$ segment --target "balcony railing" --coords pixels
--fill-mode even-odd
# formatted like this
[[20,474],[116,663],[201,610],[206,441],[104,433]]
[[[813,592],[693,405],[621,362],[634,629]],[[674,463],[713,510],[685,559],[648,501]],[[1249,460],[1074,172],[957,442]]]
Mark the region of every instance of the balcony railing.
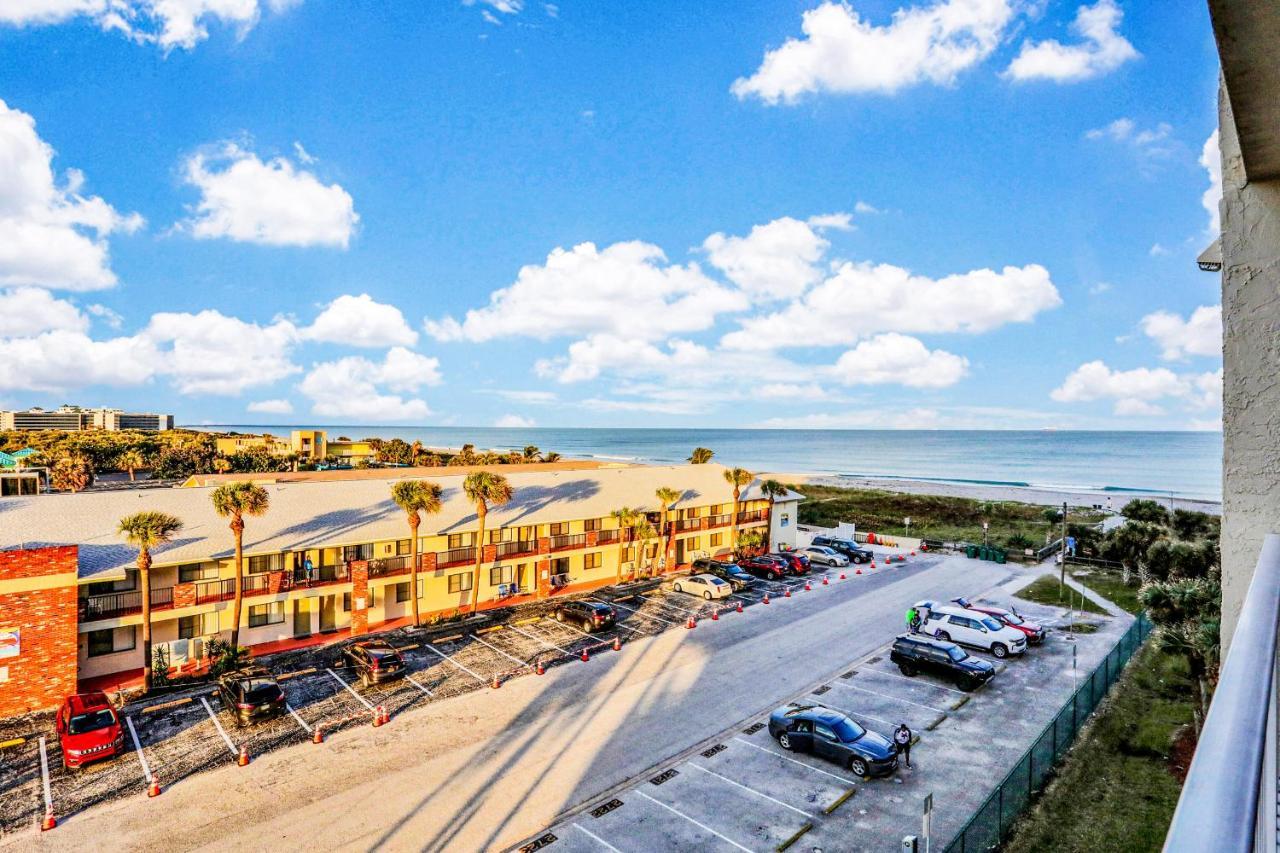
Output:
[[757,510],[753,511],[748,511],[740,512],[738,516],[738,524],[740,525],[764,521],[766,520],[768,514],[766,510]]
[[597,539],[597,544],[603,545],[606,544],[615,544],[619,542],[621,531],[617,529],[598,530]]
[[[411,573],[412,564],[412,555],[402,555],[394,557],[372,560],[368,561],[368,575],[369,579]],[[421,554],[418,561],[421,568]]]
[[[81,601],[80,620],[87,621],[98,619],[115,618],[141,612],[142,599],[140,590],[90,596]],[[172,607],[174,589],[170,587],[152,588],[150,598],[152,608],[161,609]]]
[[701,529],[702,523],[702,518],[691,518],[681,519],[676,522],[676,528],[677,532],[681,532]]
[[550,537],[550,550],[553,552],[585,547],[586,543],[586,534],[570,534]]
[[1224,853],[1248,853],[1277,850],[1277,632],[1280,628],[1280,534],[1266,536],[1237,624],[1165,844],[1167,853],[1189,853],[1210,849]]
[[524,540],[520,541],[502,542],[497,544],[496,551],[496,555],[498,559],[509,557],[515,557],[535,554],[537,551],[537,540]]
[[469,547],[452,549],[442,552],[437,552],[437,559],[436,564],[437,568],[445,568],[473,564],[476,559],[476,547]]
[[732,513],[728,513],[720,515],[713,515],[708,518],[708,528],[715,528],[729,526],[732,521]]

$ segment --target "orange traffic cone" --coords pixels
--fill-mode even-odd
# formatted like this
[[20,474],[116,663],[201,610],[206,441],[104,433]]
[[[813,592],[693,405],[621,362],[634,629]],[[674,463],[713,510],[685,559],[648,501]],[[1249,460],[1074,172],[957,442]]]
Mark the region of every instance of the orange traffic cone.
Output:
[[812,589],[811,585],[809,581],[806,581],[804,587],[805,591],[811,591]]
[[743,612],[743,606],[741,602],[738,602],[736,608],[736,612],[741,613]]
[[839,579],[842,580],[847,579],[846,573],[842,571],[839,575]]
[[317,724],[313,730],[312,743],[317,744],[323,743],[323,734],[321,725]]
[[153,777],[150,782],[147,791],[147,796],[153,798],[159,796],[162,791],[157,779]]
[[375,727],[379,727],[384,724],[383,713],[383,707],[380,705],[375,708],[372,724]]
[[501,687],[501,681],[498,675],[495,674],[492,679],[491,684],[491,689],[497,689]]
[[716,608],[713,612],[711,617],[712,621],[718,621],[719,617],[718,614],[720,609]]
[[822,584],[825,585],[829,585],[829,581],[827,577],[824,576],[822,580]]
[[916,556],[916,554],[915,550],[911,550],[913,551],[910,551],[910,556]]
[[41,824],[41,831],[47,831],[57,827],[57,821],[55,817],[51,806],[47,809]]
[[791,592],[789,587],[785,590],[784,597],[791,597]]
[[250,762],[246,744],[241,744],[237,760],[237,765],[242,767],[247,766]]
[[768,593],[766,592],[763,597],[762,602],[763,604],[767,605],[770,603],[770,599]]
[[540,660],[536,662],[535,673],[538,675],[545,675],[545,668],[543,662]]
[[588,650],[584,648],[581,654],[580,658],[584,663],[590,660]]
[[876,568],[876,564],[874,560],[872,560],[869,565],[869,568],[873,569]]
[[688,629],[692,629],[696,627],[696,621],[692,615],[690,615],[687,622],[686,627]]
[[612,647],[614,651],[621,651],[622,647],[620,636],[615,636]]

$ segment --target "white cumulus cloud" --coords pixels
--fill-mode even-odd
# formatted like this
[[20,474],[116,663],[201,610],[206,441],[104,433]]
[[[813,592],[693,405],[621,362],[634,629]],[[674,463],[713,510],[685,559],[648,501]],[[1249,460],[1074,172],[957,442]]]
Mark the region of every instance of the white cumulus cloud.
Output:
[[1064,403],[1076,403],[1110,399],[1114,401],[1114,412],[1118,415],[1155,415],[1164,413],[1160,401],[1182,401],[1188,408],[1201,409],[1221,407],[1222,371],[1197,374],[1178,374],[1166,368],[1137,368],[1129,370],[1114,370],[1098,359],[1081,365],[1068,375],[1061,386],[1051,392],[1051,399]]
[[537,425],[534,420],[517,414],[506,414],[496,419],[492,425],[497,428],[522,429],[532,428]]
[[116,232],[131,233],[141,227],[144,221],[136,214],[122,215],[100,197],[81,195],[85,176],[72,169],[60,185],[51,166],[55,151],[38,135],[33,117],[0,101],[0,286],[32,285],[83,291],[112,287],[118,279],[110,268],[107,237]]
[[1159,344],[1162,349],[1162,358],[1166,360],[1177,360],[1190,356],[1222,356],[1222,310],[1221,305],[1199,306],[1185,320],[1181,315],[1166,311],[1157,311],[1142,318],[1140,325],[1145,334]]
[[830,371],[831,376],[844,385],[865,385],[896,384],[920,388],[939,388],[953,385],[967,374],[969,362],[966,358],[941,350],[929,350],[919,339],[895,333],[887,333],[870,338],[840,356]]
[[869,92],[892,93],[917,83],[952,84],[960,73],[985,60],[998,46],[1015,13],[1010,0],[947,0],[932,5],[899,9],[887,25],[876,26],[863,19],[849,3],[825,2],[803,14],[801,27],[805,37],[788,39],[782,46],[767,52],[759,68],[749,77],[736,80],[731,91],[741,99],[754,96],[769,104],[793,101],[812,92],[855,93]]
[[811,218],[808,222],[786,216],[763,225],[755,225],[746,237],[730,236],[718,232],[708,237],[703,244],[710,263],[753,297],[776,298],[789,298],[797,296],[821,278],[822,272],[818,264],[831,244],[818,231],[827,228],[847,229],[851,227],[849,214],[830,214]]
[[1223,193],[1223,180],[1222,165],[1219,142],[1219,130],[1215,129],[1204,144],[1199,161],[1201,166],[1206,169],[1209,179],[1209,186],[1202,195],[1202,204],[1210,218],[1208,229],[1211,236],[1217,237],[1221,231],[1220,212],[1220,203]]
[[247,411],[252,413],[286,415],[293,413],[293,405],[288,399],[267,399],[265,400],[250,402],[247,406]]
[[721,313],[744,310],[749,306],[746,296],[708,278],[696,264],[669,264],[660,247],[632,240],[599,249],[592,243],[582,243],[569,250],[558,248],[551,253],[544,264],[524,266],[511,286],[492,292],[488,306],[468,311],[461,322],[450,318],[424,321],[427,332],[438,340],[466,340],[478,342],[509,336],[525,336],[544,340],[563,335],[612,334],[635,340],[658,340],[673,334],[708,329]]
[[377,302],[369,294],[342,295],[327,305],[311,326],[303,331],[305,339],[359,347],[411,346],[417,343],[418,335],[409,325],[400,310],[393,305]]
[[428,405],[423,399],[402,395],[416,392],[424,386],[438,385],[441,380],[438,360],[415,353],[402,347],[394,347],[388,351],[381,363],[363,357],[351,356],[314,365],[300,384],[299,390],[312,400],[312,414],[330,417],[359,419],[363,422],[405,421],[424,419],[432,413]]
[[129,386],[144,383],[156,374],[160,361],[160,354],[151,342],[138,336],[97,341],[82,332],[63,329],[20,338],[0,338],[0,390],[51,392],[94,385]]
[[161,362],[156,371],[168,375],[179,392],[185,394],[237,395],[249,388],[272,383],[300,371],[291,360],[291,350],[298,338],[298,329],[286,320],[277,320],[265,326],[224,315],[217,311],[208,309],[197,313],[156,313],[139,336],[159,349]]
[[88,332],[89,319],[71,302],[53,297],[48,290],[29,287],[4,291],[0,289],[0,338],[11,337],[26,337],[49,331],[59,330],[77,332]]
[[185,160],[184,179],[202,193],[190,219],[179,225],[199,239],[223,238],[272,246],[322,246],[347,248],[358,220],[351,195],[337,183],[325,185],[314,173],[300,168],[283,156],[264,161],[236,143],[228,142],[211,151],[199,152]]
[[1064,44],[1058,40],[1024,41],[1018,54],[1004,73],[1010,78],[1019,81],[1034,80],[1048,80],[1060,83],[1076,82],[1101,76],[1140,56],[1137,50],[1118,30],[1124,14],[1114,0],[1099,0],[1091,6],[1080,6],[1070,29],[1082,40],[1072,44]]

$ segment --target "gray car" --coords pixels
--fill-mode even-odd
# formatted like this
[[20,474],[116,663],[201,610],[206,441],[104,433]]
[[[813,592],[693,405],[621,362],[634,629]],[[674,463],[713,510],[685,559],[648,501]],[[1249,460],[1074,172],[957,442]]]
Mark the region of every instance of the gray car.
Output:
[[810,546],[799,550],[801,554],[807,555],[812,563],[833,567],[845,567],[849,565],[849,558],[830,547],[822,546]]

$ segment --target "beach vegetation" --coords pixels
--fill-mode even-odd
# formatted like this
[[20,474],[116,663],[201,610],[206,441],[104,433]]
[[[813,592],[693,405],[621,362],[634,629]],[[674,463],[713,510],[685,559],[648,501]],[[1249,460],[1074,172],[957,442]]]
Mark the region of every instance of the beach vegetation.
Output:
[[1169,524],[1169,511],[1154,500],[1136,499],[1128,502],[1121,510],[1121,515],[1130,521],[1148,522],[1162,525]]
[[695,447],[686,461],[692,464],[704,464],[710,462],[715,455],[713,450],[703,447]]

